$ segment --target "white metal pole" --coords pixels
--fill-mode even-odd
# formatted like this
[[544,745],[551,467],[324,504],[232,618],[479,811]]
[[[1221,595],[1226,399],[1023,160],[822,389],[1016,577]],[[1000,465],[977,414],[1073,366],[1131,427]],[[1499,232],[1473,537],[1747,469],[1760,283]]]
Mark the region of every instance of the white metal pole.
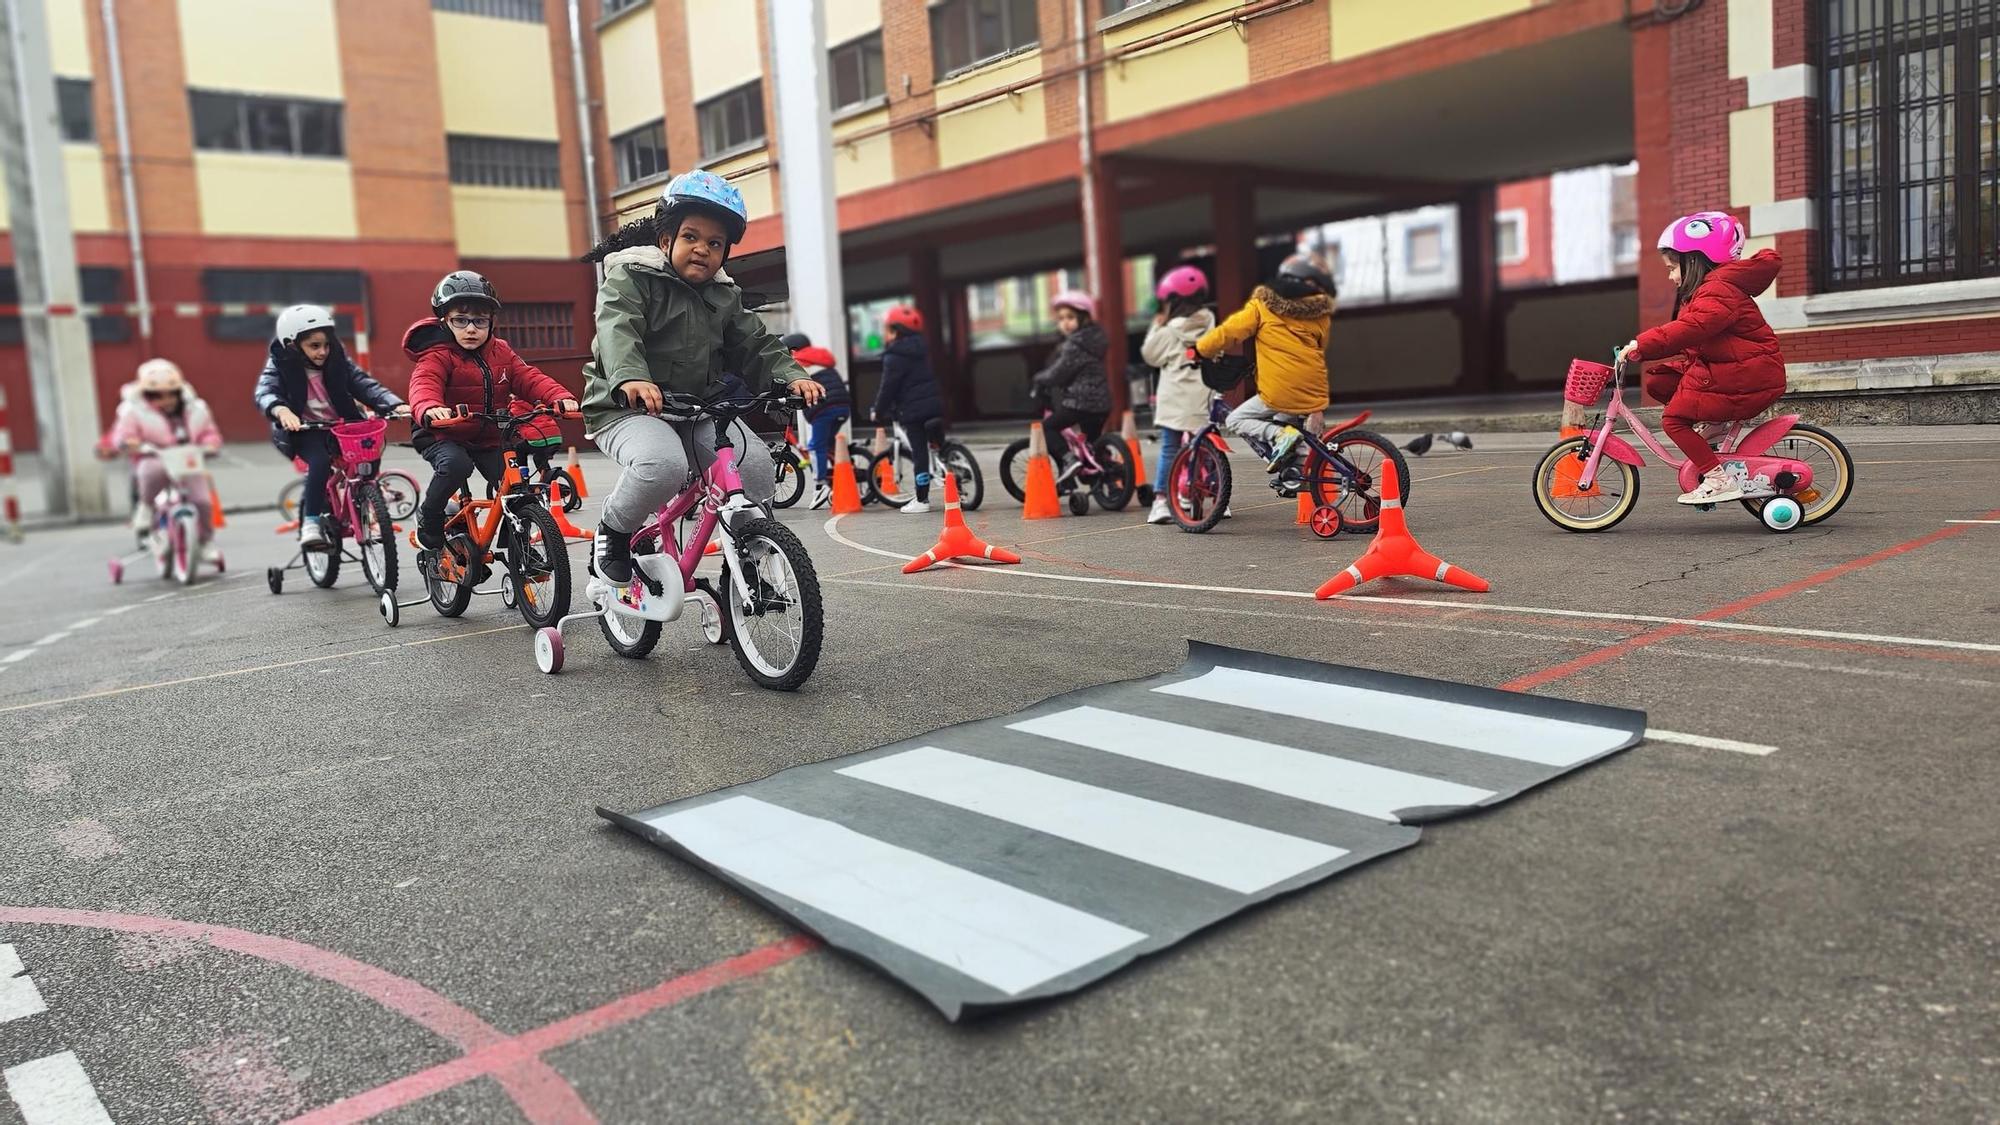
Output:
[[[823,0],[766,0],[778,137],[778,171],[781,189],[789,299],[795,326],[835,356],[836,365],[851,382],[854,375],[847,363],[847,319],[841,269],[831,126],[829,72],[823,17]],[[849,434],[836,450],[842,457]]]
[[119,168],[130,254],[133,272],[139,329],[144,349],[149,352],[152,348],[153,322],[148,271],[144,253],[138,196],[134,171],[119,29],[114,0],[101,0],[102,20],[105,28],[108,69],[117,137]]
[[0,139],[0,162],[4,162],[10,201],[11,231],[49,514],[85,518],[109,515],[102,465],[93,455],[99,419],[87,321],[79,314],[80,288],[62,158],[57,103],[43,0],[0,0]]
[[1116,268],[1116,263],[1103,263],[1099,248],[1093,125],[1091,103],[1091,74],[1089,66],[1089,27],[1088,0],[1074,0],[1073,29],[1077,61],[1078,138],[1082,225],[1087,283],[1094,296],[1101,298],[1107,290],[1109,269]]
[[[586,197],[586,220],[590,245],[595,246],[602,238],[597,189],[596,154],[590,107],[588,76],[585,69],[586,57],[583,45],[579,0],[568,0],[567,11],[571,53],[574,99],[576,103],[579,140]],[[602,262],[595,264],[600,281],[602,277]],[[107,5],[113,0],[104,0]]]

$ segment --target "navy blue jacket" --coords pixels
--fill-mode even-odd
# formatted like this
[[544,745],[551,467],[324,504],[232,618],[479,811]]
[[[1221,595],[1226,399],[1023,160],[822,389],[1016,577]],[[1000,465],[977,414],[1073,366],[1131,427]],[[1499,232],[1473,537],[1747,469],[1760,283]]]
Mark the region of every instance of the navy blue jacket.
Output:
[[[256,407],[270,422],[272,440],[281,450],[290,451],[291,434],[275,421],[274,412],[278,406],[286,406],[303,419],[305,415],[308,381],[306,364],[302,353],[274,339],[254,391]],[[359,404],[364,404],[385,417],[403,404],[401,399],[352,363],[340,342],[335,339],[322,371],[330,406],[346,421],[360,421],[364,417]]]
[[878,425],[892,419],[909,427],[944,415],[944,405],[928,360],[926,337],[920,334],[902,334],[888,344],[884,351],[882,377],[873,411],[873,419]]

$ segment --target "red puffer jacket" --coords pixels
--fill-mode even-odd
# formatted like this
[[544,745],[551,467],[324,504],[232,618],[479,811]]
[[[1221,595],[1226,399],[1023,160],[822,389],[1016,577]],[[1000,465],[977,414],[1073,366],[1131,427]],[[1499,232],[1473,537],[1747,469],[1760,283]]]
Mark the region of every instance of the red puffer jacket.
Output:
[[1667,404],[1667,413],[1701,421],[1725,421],[1752,418],[1776,402],[1786,390],[1786,368],[1776,337],[1752,298],[1772,285],[1782,264],[1776,251],[1764,250],[1747,259],[1714,267],[1672,321],[1637,337],[1639,357],[1644,361],[1667,360],[1653,372],[1662,378],[1648,380],[1649,389],[1677,384]]
[[[423,421],[425,414],[433,408],[464,405],[475,411],[503,411],[515,406],[514,397],[548,406],[578,396],[521,358],[504,340],[492,336],[476,353],[459,347],[449,329],[433,317],[415,322],[404,335],[404,352],[416,363],[410,377],[408,399],[419,430],[428,430],[435,439],[452,441],[474,449],[491,449],[501,445],[498,428],[489,423],[472,420],[455,420],[432,424]],[[521,439],[552,438],[560,433],[552,419],[540,418],[516,431]]]

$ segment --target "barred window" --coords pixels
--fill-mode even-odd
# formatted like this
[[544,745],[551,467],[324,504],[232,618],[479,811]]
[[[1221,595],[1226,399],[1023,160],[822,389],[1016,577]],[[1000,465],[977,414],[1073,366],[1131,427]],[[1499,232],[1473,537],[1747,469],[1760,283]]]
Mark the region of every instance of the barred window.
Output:
[[601,7],[601,19],[606,19],[637,7],[650,0],[602,0]]
[[344,155],[342,103],[249,95],[203,90],[189,90],[195,149],[219,151],[238,151],[286,155],[338,157]]
[[667,171],[669,166],[663,119],[614,136],[610,140],[617,177],[617,187],[621,188]]
[[832,108],[836,111],[881,98],[885,93],[882,35],[876,32],[829,51]]
[[432,9],[525,22],[539,23],[544,21],[543,0],[431,0]]
[[523,354],[566,354],[576,350],[575,322],[575,306],[567,302],[546,302],[542,303],[516,303],[504,305],[497,317],[494,332]]
[[942,77],[1039,43],[1036,0],[946,0],[930,8],[935,74]]
[[539,189],[559,189],[561,185],[558,143],[551,141],[536,141],[449,134],[447,138],[451,182],[457,184]]
[[1827,0],[1822,54],[1824,139],[1820,220],[1824,288],[1839,289],[2000,275],[2000,4],[1990,0]]
[[[202,272],[204,300],[220,303],[317,304],[325,306],[361,304],[364,297],[364,279],[360,271],[265,270],[261,269],[210,269]],[[274,330],[274,316],[262,313],[240,316],[209,316],[210,338],[229,341],[270,341]],[[354,327],[350,315],[336,314],[336,330],[344,340],[352,341]]]
[[728,92],[697,106],[703,158],[707,159],[758,143],[765,138],[765,129],[761,81],[756,81]]
[[91,93],[92,85],[89,79],[58,77],[56,81],[59,111],[59,122],[62,140],[69,143],[88,143],[95,140],[95,132]]

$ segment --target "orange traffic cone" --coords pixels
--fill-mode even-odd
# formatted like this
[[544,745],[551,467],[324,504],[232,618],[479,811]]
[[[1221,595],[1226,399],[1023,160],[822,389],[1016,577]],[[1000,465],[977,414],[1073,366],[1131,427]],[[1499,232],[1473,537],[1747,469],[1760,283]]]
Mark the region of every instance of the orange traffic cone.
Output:
[[1148,487],[1145,465],[1141,450],[1134,411],[1128,410],[1123,415],[1123,437],[1131,460],[1135,493]]
[[226,519],[223,503],[213,477],[208,480],[211,503],[212,521],[212,527],[218,529],[226,528]]
[[[1573,457],[1565,457],[1554,466],[1551,493],[1554,498],[1577,498],[1585,494],[1578,484],[1584,463]],[[1566,424],[1561,427],[1559,440],[1588,435],[1591,431],[1583,426]]]
[[907,563],[901,570],[906,574],[915,573],[943,561],[964,557],[981,558],[1000,563],[1015,564],[1021,562],[1021,557],[1012,551],[987,544],[974,535],[964,521],[955,476],[948,472],[943,474],[945,506],[945,524],[942,536],[936,545],[923,555]]
[[1381,466],[1382,497],[1379,528],[1375,537],[1361,558],[1317,588],[1315,598],[1325,600],[1365,582],[1391,576],[1410,576],[1434,580],[1478,592],[1488,591],[1491,585],[1485,579],[1450,564],[1425,551],[1408,530],[1402,504],[1400,482],[1393,463],[1386,462]]
[[1297,497],[1295,525],[1308,525],[1311,521],[1311,516],[1318,505],[1309,488],[1302,488]]
[[851,459],[843,456],[835,459],[832,476],[831,512],[837,515],[859,513],[863,507]]
[[1052,462],[1048,454],[1041,423],[1033,422],[1030,427],[1029,459],[1027,464],[1023,510],[1023,519],[1059,518],[1061,514],[1061,506],[1057,496]]
[[[551,482],[549,510],[560,532],[568,539],[579,539],[588,540],[594,538],[594,531],[577,527],[568,518],[563,498],[564,484],[563,479],[559,477]],[[579,485],[578,496],[582,496],[582,489]]]
[[715,555],[720,553],[721,549],[719,540],[711,540],[705,547],[703,552],[704,556]]
[[576,495],[580,498],[587,499],[589,495],[588,488],[578,458],[577,451],[574,446],[569,446],[565,471],[576,484]]
[[289,534],[297,531],[300,523],[297,519],[280,523],[274,530],[275,533],[281,535]]

